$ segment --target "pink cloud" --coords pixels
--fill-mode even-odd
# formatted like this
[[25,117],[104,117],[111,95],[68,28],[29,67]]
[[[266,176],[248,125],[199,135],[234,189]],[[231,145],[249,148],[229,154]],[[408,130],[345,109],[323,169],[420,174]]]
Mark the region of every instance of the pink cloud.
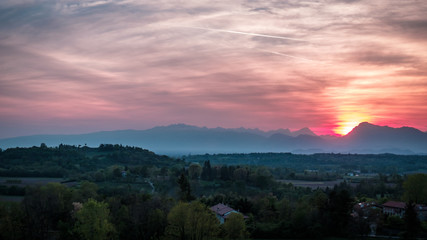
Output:
[[[424,68],[427,60],[426,44],[423,35],[426,8],[415,1],[393,2],[382,0],[373,5],[366,1],[259,1],[229,2],[187,1],[178,3],[167,1],[129,1],[64,1],[60,3],[23,1],[18,5],[9,0],[0,5],[0,11],[5,16],[0,25],[0,69],[2,73],[0,77],[0,137],[23,135],[23,130],[34,133],[56,132],[61,133],[134,128],[139,129],[180,122],[209,127],[258,127],[263,129],[311,127],[321,134],[332,132],[347,113],[356,111],[368,115],[373,122],[394,125],[412,125],[426,131],[426,115],[427,75]],[[285,38],[297,38],[305,41],[293,41]],[[284,37],[274,39],[263,35]],[[212,31],[208,29],[222,29],[228,31]],[[231,31],[258,35],[238,34]]]

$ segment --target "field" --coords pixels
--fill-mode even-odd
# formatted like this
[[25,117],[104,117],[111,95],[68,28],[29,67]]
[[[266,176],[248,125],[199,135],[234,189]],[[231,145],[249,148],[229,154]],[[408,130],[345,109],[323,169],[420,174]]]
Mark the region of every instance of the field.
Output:
[[333,189],[334,185],[338,184],[344,181],[345,180],[339,179],[341,180],[327,181],[314,181],[294,180],[277,180],[282,183],[287,183],[288,185],[290,182],[293,186],[298,187],[308,187],[312,189],[315,189],[319,188],[324,189],[328,187]]
[[[0,186],[11,187],[22,188],[22,189],[28,186],[38,186],[45,185],[49,183],[60,183],[66,181],[67,181],[67,179],[59,178],[40,178],[18,177],[0,177]],[[0,195],[0,202],[21,202],[23,198],[23,196]],[[72,186],[78,183],[74,181],[69,182],[64,183],[62,183],[68,186]]]
[[66,179],[60,178],[37,178],[17,177],[0,177],[0,185],[11,186],[24,187],[28,186],[41,185],[46,185],[47,183],[54,182],[60,183],[61,182],[66,181]]

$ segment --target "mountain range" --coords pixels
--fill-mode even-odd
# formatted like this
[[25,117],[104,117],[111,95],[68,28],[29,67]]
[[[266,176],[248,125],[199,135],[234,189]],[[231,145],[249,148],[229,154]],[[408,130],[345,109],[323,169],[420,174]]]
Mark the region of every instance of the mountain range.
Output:
[[411,127],[394,128],[385,126],[378,126],[365,122],[360,124],[349,133],[343,137],[327,136],[319,136],[315,134],[308,128],[304,128],[297,131],[291,131],[287,129],[280,129],[272,131],[264,131],[257,129],[235,128],[213,128],[199,127],[182,124],[156,127],[145,130],[127,130],[107,131],[73,135],[37,135],[0,139],[0,148],[39,146],[42,142],[50,146],[58,146],[59,144],[97,146],[101,144],[118,144],[141,147],[161,154],[176,155],[213,153],[236,153],[269,152],[318,153],[325,152],[348,153],[383,153],[406,154],[427,154],[427,133]]

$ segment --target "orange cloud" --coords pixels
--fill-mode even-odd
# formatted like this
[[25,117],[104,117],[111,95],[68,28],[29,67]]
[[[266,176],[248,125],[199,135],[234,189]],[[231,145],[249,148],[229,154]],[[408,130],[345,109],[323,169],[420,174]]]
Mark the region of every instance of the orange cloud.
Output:
[[346,133],[357,121],[369,121],[383,125],[399,126],[407,124],[427,131],[427,72],[427,46],[424,33],[427,7],[419,4],[414,0],[397,2],[378,0],[374,6],[363,1],[253,1],[231,2],[194,1],[176,2],[167,0],[158,2],[125,0],[127,1],[45,2],[36,4],[31,1],[4,1],[0,3],[0,13],[4,17],[0,23],[0,112],[0,137],[13,136],[25,128],[30,133],[59,132],[81,132],[106,129],[144,128],[178,122],[213,127],[257,127],[265,129],[310,127],[320,134]]

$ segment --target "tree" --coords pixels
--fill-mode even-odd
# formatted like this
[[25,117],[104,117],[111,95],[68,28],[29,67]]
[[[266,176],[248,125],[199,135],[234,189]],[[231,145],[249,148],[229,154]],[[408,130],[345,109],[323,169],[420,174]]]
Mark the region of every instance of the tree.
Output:
[[188,211],[189,203],[180,202],[172,208],[167,217],[167,218],[169,225],[167,229],[168,234],[178,239],[185,240],[187,231],[186,226],[186,222]]
[[245,238],[247,234],[246,227],[243,215],[238,213],[231,213],[229,217],[227,219],[224,224],[224,228],[226,232],[226,237],[230,239],[241,239]]
[[258,167],[255,174],[255,185],[260,188],[263,189],[264,189],[271,185],[273,181],[272,180],[272,176],[269,170],[265,167]]
[[150,229],[154,240],[154,237],[158,239],[160,239],[160,237],[163,233],[165,228],[164,223],[164,219],[166,219],[165,213],[161,210],[159,209],[155,209],[151,211],[150,212],[148,216],[149,221],[147,222],[149,223],[148,226]]
[[335,236],[345,236],[348,234],[348,230],[350,218],[350,214],[353,206],[353,200],[347,190],[343,189],[344,190],[334,190],[330,192],[329,197],[327,209],[327,214],[330,215],[326,218],[331,222],[328,222],[328,232]]
[[191,194],[191,187],[189,182],[186,176],[182,173],[177,182],[179,184],[180,190],[180,200],[185,201],[190,201],[194,199],[194,198]]
[[79,191],[76,193],[80,196],[77,196],[79,201],[86,201],[91,198],[95,200],[98,196],[97,192],[98,190],[98,185],[94,183],[86,181],[82,181]]
[[116,179],[120,179],[122,176],[122,171],[120,167],[115,167],[113,171],[113,177]]
[[49,230],[57,230],[59,226],[57,226],[60,221],[67,221],[72,207],[71,200],[71,191],[63,185],[56,183],[50,183],[45,186],[29,188],[28,187],[26,195],[22,203],[24,214],[24,223],[28,230],[28,234],[27,238],[36,239],[47,239]]
[[404,191],[404,195],[403,197],[406,202],[410,202],[411,201],[415,203],[418,203],[427,204],[427,174],[423,174],[419,173],[421,174],[417,174],[409,175],[408,178],[404,181],[403,185]]
[[417,213],[415,209],[416,205],[412,202],[407,202],[409,203],[406,203],[404,219],[405,225],[404,239],[415,239],[417,234],[420,229],[420,224],[419,220],[417,216]]
[[192,202],[190,205],[187,221],[187,227],[189,235],[189,240],[198,240],[211,239],[216,236],[219,228],[219,221],[211,210],[207,208],[207,206],[199,202]]
[[230,180],[230,174],[229,169],[228,167],[224,165],[225,166],[221,166],[220,171],[220,176],[221,180],[227,181],[225,180]]
[[93,199],[89,199],[76,214],[76,221],[74,229],[77,234],[82,238],[88,240],[101,240],[106,239],[110,237],[114,231],[114,226],[110,223],[109,219],[109,213],[108,204],[103,202],[99,202]]
[[185,203],[179,202],[176,206],[172,208],[167,217],[169,225],[167,229],[167,233],[173,238],[182,240],[186,239],[193,240],[199,240],[210,239],[214,238],[217,234],[219,229],[219,222],[212,211],[203,204],[199,202]]
[[160,176],[168,176],[168,168],[166,167],[162,167],[160,171]]
[[233,175],[235,180],[247,181],[245,180],[247,180],[248,172],[246,168],[237,168],[236,170],[235,168]]
[[167,213],[171,204],[170,199],[165,199],[156,197],[152,197],[148,194],[131,194],[123,196],[115,196],[108,199],[109,208],[112,222],[117,232],[118,238],[123,240],[132,239],[150,240],[159,239],[163,236],[167,223]]
[[8,204],[0,204],[0,239],[8,239],[13,240],[24,239],[23,225],[24,219],[24,215],[22,209],[18,203],[12,203]]
[[197,179],[201,176],[202,172],[202,167],[197,163],[192,163],[189,167],[188,171],[190,179]]
[[[239,211],[243,213],[247,213],[251,212],[252,207],[253,205],[251,201],[247,201],[249,200],[245,197],[246,198],[240,198],[235,205],[235,208],[238,209],[239,209]],[[216,201],[219,202],[224,202],[222,201]]]
[[213,178],[212,170],[211,165],[209,160],[208,160],[204,162],[203,169],[201,177],[204,180],[212,180]]

